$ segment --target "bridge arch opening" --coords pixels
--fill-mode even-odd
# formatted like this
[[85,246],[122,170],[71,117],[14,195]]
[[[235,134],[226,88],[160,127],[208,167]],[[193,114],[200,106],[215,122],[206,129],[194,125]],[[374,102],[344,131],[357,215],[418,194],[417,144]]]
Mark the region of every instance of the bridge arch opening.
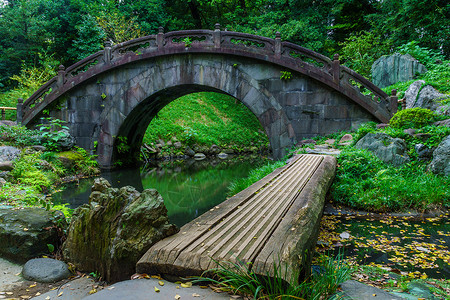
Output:
[[[214,151],[239,152],[243,151],[260,152],[269,152],[271,146],[268,131],[272,129],[264,125],[268,118],[258,118],[254,108],[247,103],[221,90],[204,85],[190,84],[185,84],[164,89],[141,101],[127,116],[122,123],[114,140],[113,150],[111,158],[111,165],[136,165],[141,159],[141,146],[145,143],[150,146],[151,151],[155,150],[153,157],[162,158],[173,156],[185,155],[187,147],[197,152],[204,152],[212,155]],[[173,147],[162,147],[158,140],[162,140],[163,144],[168,142],[173,143],[178,142],[179,151]]]

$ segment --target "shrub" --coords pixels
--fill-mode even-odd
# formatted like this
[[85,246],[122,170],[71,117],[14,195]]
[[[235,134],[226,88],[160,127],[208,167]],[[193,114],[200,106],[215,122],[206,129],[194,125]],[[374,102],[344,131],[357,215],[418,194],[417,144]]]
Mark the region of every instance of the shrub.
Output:
[[35,145],[40,143],[40,135],[39,131],[35,130],[30,130],[25,127],[19,126],[10,126],[2,125],[0,128],[0,135],[3,141],[7,143],[15,146],[19,145],[20,146],[28,146]]
[[430,110],[421,108],[413,108],[409,109],[402,110],[396,113],[391,119],[389,123],[393,128],[398,128],[402,129],[411,128],[420,128],[424,126],[429,125],[437,120],[436,114]]
[[447,177],[433,174],[426,171],[426,165],[421,165],[414,162],[398,168],[386,165],[371,153],[365,150],[353,149],[345,149],[338,158],[338,167],[336,176],[331,189],[333,199],[337,202],[357,208],[367,210],[383,212],[390,211],[400,211],[408,209],[424,210],[434,208],[448,207],[450,203],[450,182]]

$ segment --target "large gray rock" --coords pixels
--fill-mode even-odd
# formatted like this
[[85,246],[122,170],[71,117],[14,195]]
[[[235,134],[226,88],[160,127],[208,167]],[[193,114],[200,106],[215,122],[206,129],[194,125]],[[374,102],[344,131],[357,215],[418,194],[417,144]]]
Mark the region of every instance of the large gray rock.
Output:
[[417,73],[423,73],[427,71],[426,67],[420,63],[410,55],[408,54],[403,55],[396,52],[395,54],[387,56],[383,56],[376,60],[372,66],[372,82],[376,85],[382,88],[386,87],[400,81],[407,81],[413,79]]
[[383,161],[392,165],[397,166],[401,165],[410,161],[410,159],[406,152],[407,148],[405,141],[401,139],[397,138],[393,138],[388,135],[384,133],[368,133],[361,139],[356,143],[355,148],[366,149],[372,152],[379,158]]
[[26,208],[17,210],[9,209],[0,209],[0,256],[8,258],[14,261],[24,262],[28,260],[48,253],[48,248],[47,244],[51,244],[55,246],[59,243],[59,237],[56,225],[61,222],[64,224],[65,220],[62,213],[53,213],[41,208]]
[[48,258],[36,258],[28,261],[24,266],[22,272],[23,277],[28,280],[33,281],[44,283],[48,283],[55,282],[68,278],[71,274],[68,268],[67,264],[62,261],[57,260]]
[[97,271],[106,280],[112,282],[126,279],[135,272],[136,263],[149,247],[158,241],[177,232],[177,227],[169,223],[167,211],[162,198],[156,190],[152,189],[145,190],[141,193],[129,186],[120,189],[112,188],[104,178],[97,178],[94,182],[88,204],[83,205],[74,211],[67,239],[63,246],[63,253],[65,260],[70,261],[81,271]]
[[417,80],[410,85],[406,91],[404,96],[406,103],[406,108],[414,108],[419,94],[421,88],[425,83],[425,81],[421,80]]
[[430,171],[437,174],[441,174],[446,176],[450,176],[450,136],[447,136],[439,145],[433,153],[433,159],[429,165],[428,167]]
[[0,162],[8,161],[12,161],[19,157],[21,152],[21,150],[15,147],[9,146],[0,146]]
[[417,97],[415,102],[412,104],[411,108],[418,107],[429,109],[436,112],[441,114],[445,114],[445,107],[439,102],[450,97],[444,94],[440,93],[430,85],[425,85],[420,91]]

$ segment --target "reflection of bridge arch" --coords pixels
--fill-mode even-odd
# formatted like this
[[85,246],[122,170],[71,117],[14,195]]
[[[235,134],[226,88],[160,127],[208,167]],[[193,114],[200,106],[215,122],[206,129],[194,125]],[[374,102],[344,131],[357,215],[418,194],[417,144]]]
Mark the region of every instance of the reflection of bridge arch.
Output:
[[[361,122],[372,120],[387,122],[396,109],[396,101],[358,74],[340,65],[336,57],[333,61],[324,56],[293,44],[281,41],[279,37],[273,39],[216,29],[172,32],[149,36],[112,46],[107,45],[103,51],[98,52],[66,69],[61,67],[58,75],[43,86],[24,103],[18,105],[18,115],[24,125],[34,126],[45,111],[52,116],[66,121],[79,146],[92,150],[98,140],[97,154],[102,167],[110,167],[114,159],[115,136],[126,136],[132,147],[131,152],[138,150],[144,133],[149,123],[159,110],[173,100],[188,93],[203,91],[213,91],[231,95],[246,105],[261,122],[269,138],[274,155],[280,158],[286,149],[302,138],[347,129]],[[362,94],[360,89],[365,89],[369,95]]]

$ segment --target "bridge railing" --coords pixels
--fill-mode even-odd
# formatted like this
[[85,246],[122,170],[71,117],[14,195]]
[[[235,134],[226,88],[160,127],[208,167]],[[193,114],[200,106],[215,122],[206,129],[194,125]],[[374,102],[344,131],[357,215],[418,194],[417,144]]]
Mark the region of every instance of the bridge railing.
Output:
[[385,112],[381,111],[377,117],[383,121],[387,121],[392,114],[396,112],[397,102],[396,97],[388,95],[372,83],[354,71],[340,64],[338,55],[334,56],[333,60],[325,56],[290,42],[282,42],[278,32],[275,39],[242,33],[220,30],[220,25],[216,23],[215,30],[196,30],[180,31],[164,33],[162,27],[157,34],[121,43],[113,46],[107,42],[104,49],[78,62],[66,69],[61,65],[57,75],[45,84],[22,104],[18,105],[17,115],[22,116],[25,124],[35,117],[40,110],[60,95],[87,79],[110,69],[139,59],[153,56],[187,52],[206,52],[243,55],[273,62],[301,72],[323,82],[347,95],[367,109],[373,110],[375,106],[385,106]]
[[384,104],[387,110],[393,115],[397,111],[398,103],[398,99],[396,95],[397,91],[394,89],[392,92],[391,96],[390,96],[378,87],[361,75],[349,68],[345,66],[340,66],[340,84],[348,87],[352,89],[357,97],[364,101],[369,102],[374,102],[380,104]]

